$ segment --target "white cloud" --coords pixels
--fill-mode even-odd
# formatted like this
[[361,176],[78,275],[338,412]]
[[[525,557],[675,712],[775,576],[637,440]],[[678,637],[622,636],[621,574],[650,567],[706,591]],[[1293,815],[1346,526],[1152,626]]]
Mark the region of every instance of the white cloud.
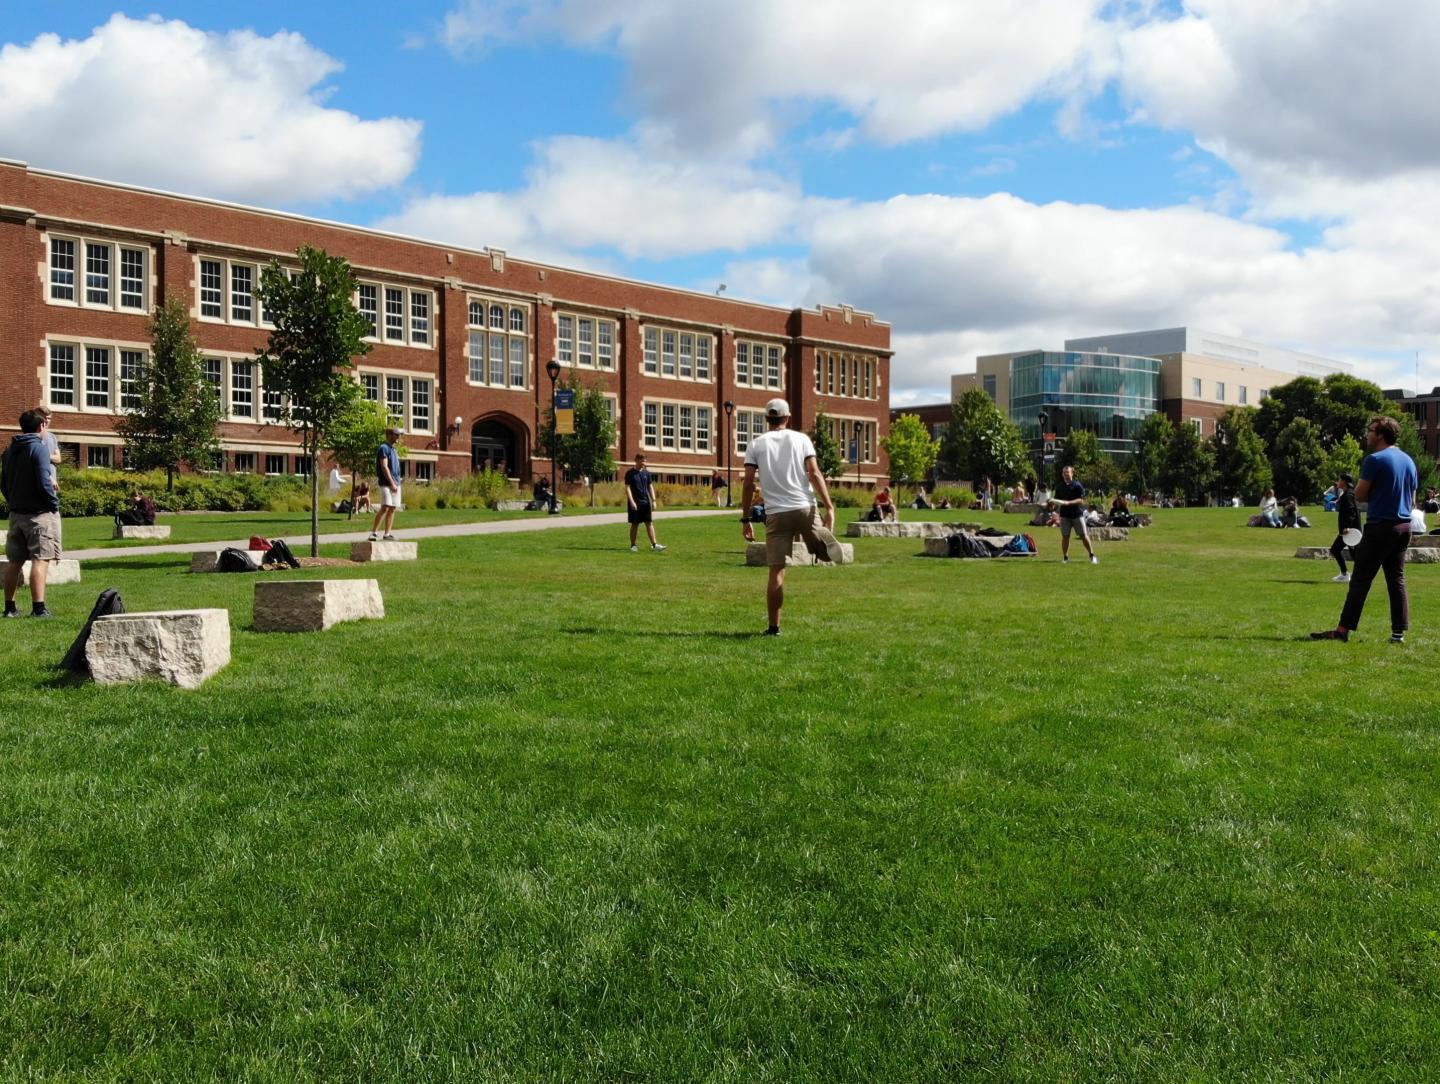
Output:
[[45,33],[28,44],[0,46],[0,146],[6,155],[26,159],[38,166],[247,201],[283,204],[357,195],[396,185],[412,172],[420,152],[421,123],[397,118],[370,120],[324,105],[324,81],[342,69],[339,63],[291,32],[262,37],[249,31],[209,34],[178,21],[136,20],[117,14],[82,41]]
[[881,11],[870,0],[554,0],[468,0],[447,17],[441,39],[457,51],[537,37],[557,37],[575,46],[618,50],[630,67],[632,89],[647,114],[681,145],[760,149],[774,144],[784,126],[783,112],[810,104],[832,104],[854,115],[867,138],[887,145],[951,132],[977,130],[1040,96],[1066,97],[1089,82],[1089,72],[1111,36],[1098,15],[1106,0],[1010,0],[1001,18],[990,0],[896,0]]

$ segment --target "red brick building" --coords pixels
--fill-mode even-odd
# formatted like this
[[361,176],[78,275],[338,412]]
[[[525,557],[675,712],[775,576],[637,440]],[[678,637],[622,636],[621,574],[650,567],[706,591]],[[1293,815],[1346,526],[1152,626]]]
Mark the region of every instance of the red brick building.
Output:
[[537,434],[552,392],[545,364],[555,358],[566,374],[603,387],[616,418],[620,462],[644,449],[656,474],[671,480],[702,479],[729,461],[738,467],[768,398],[787,397],[802,429],[823,409],[846,448],[858,440],[865,483],[887,476],[881,441],[889,429],[890,327],[847,306],[789,310],[513,259],[499,249],[475,251],[296,216],[63,175],[0,159],[0,372],[0,428],[14,432],[22,409],[45,402],[64,455],[81,466],[120,465],[121,449],[113,427],[149,354],[149,313],[167,293],[184,300],[226,417],[220,428],[226,471],[304,472],[296,437],[265,419],[275,409],[252,353],[267,339],[267,320],[254,290],[267,262],[291,260],[303,243],[348,259],[360,283],[355,302],[372,323],[371,351],[355,367],[367,395],[384,402],[401,421],[410,453],[405,471],[418,480],[464,474],[479,465],[499,463],[522,480],[550,466],[537,452]]

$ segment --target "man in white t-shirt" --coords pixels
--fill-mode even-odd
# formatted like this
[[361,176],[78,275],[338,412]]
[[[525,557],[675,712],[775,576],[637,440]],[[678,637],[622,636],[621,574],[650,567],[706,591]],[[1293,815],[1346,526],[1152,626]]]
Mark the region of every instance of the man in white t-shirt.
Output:
[[[769,623],[765,636],[779,636],[786,560],[797,536],[802,537],[811,553],[837,564],[841,561],[842,549],[834,535],[835,511],[810,437],[788,428],[791,414],[787,401],[773,398],[766,406],[768,432],[751,440],[746,453],[742,509],[743,534],[747,542],[755,540],[749,512],[753,504],[758,478],[764,489],[767,562],[769,569],[767,596]],[[825,510],[823,523],[817,511],[816,494]]]

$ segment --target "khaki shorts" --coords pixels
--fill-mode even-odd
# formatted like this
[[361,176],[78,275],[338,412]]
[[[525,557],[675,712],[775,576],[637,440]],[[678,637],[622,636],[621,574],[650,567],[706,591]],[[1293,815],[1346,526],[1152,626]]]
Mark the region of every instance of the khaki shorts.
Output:
[[765,520],[767,563],[769,567],[784,567],[788,556],[792,553],[793,544],[800,536],[816,527],[823,527],[815,506],[805,509],[792,510],[768,514]]
[[61,559],[61,518],[58,512],[28,514],[11,511],[9,518],[9,527],[6,540],[6,556],[9,561],[20,563],[29,560],[55,561]]
[[1083,517],[1068,518],[1061,516],[1060,525],[1062,538],[1068,538],[1073,531],[1077,531],[1084,538],[1088,539],[1088,528]]

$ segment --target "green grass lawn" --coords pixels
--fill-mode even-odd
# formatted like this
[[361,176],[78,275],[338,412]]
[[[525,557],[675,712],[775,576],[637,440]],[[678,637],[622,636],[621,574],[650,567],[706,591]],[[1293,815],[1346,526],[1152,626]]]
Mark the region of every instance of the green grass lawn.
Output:
[[[172,527],[168,543],[203,543],[260,535],[270,537],[310,535],[310,512],[253,512],[203,512],[159,515],[157,524]],[[499,512],[489,509],[418,509],[399,512],[394,527],[399,530],[448,524],[546,518],[546,512]],[[63,521],[64,545],[67,550],[98,548],[122,549],[157,544],[154,540],[113,540],[113,516],[67,518]],[[369,531],[374,514],[361,513],[349,518],[343,514],[322,512],[318,525],[322,534]],[[618,511],[613,508],[591,508],[579,506],[565,508],[560,515],[571,516]]]
[[[669,552],[629,554],[622,527],[424,542],[421,562],[334,572],[380,579],[388,618],[295,637],[251,632],[252,577],[188,574],[181,558],[87,561],[84,584],[52,589],[55,622],[0,622],[0,1078],[29,1081],[829,1080],[1422,1080],[1440,1077],[1440,888],[1435,683],[1440,567],[1413,566],[1411,643],[1391,648],[1383,584],[1351,644],[1308,642],[1306,632],[1334,624],[1343,594],[1328,563],[1291,560],[1296,544],[1328,544],[1330,518],[1309,532],[1245,530],[1243,510],[1157,512],[1157,526],[1101,548],[1101,565],[1058,563],[1058,531],[1038,529],[1039,558],[974,563],[920,558],[915,540],[858,541],[856,567],[792,570],[783,638],[764,640],[764,570],[742,567],[739,524],[711,519],[660,524]],[[50,669],[102,587],[119,586],[130,610],[223,605],[231,610],[234,661],[202,688],[64,686]]]

